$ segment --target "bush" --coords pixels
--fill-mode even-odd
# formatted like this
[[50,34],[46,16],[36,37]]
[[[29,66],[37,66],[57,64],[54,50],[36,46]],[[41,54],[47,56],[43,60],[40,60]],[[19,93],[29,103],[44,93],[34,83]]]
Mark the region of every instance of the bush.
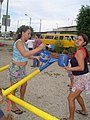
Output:
[[60,53],[62,53],[64,49],[63,44],[60,40],[57,40],[55,44],[55,49],[54,47],[55,52]]
[[71,47],[73,48],[69,48],[68,51],[69,53],[73,55],[75,53],[76,49],[76,47]]

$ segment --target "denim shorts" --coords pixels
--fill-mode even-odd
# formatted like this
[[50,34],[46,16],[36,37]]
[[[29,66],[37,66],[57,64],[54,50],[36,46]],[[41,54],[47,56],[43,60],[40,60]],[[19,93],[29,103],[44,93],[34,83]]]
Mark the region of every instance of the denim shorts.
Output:
[[19,66],[15,64],[12,64],[10,65],[8,71],[9,69],[9,74],[12,79],[12,83],[16,83],[17,82],[23,78],[26,77],[26,71],[25,66]]
[[75,76],[74,75],[74,79],[73,83],[74,81],[72,88],[72,92],[75,92],[77,90],[86,90],[84,91],[88,94],[90,94],[90,71],[89,73],[81,75]]
[[0,110],[0,120],[4,115],[4,114],[2,110]]

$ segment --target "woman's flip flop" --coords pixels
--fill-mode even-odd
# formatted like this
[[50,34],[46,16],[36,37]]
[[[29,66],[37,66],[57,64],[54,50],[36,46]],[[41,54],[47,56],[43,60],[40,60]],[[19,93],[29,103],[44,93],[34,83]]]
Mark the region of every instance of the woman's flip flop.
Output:
[[62,118],[59,120],[71,120],[68,118]]
[[19,109],[16,110],[10,110],[16,114],[22,114],[24,112]]
[[75,112],[82,115],[87,116],[88,115],[87,111],[86,113],[81,110],[76,110]]

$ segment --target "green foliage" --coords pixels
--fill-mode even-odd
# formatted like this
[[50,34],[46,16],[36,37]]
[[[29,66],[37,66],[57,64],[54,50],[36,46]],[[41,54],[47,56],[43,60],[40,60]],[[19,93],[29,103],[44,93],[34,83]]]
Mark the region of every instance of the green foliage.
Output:
[[75,47],[70,48],[68,49],[68,53],[72,54],[72,56],[75,52],[77,48]]
[[64,49],[63,44],[60,40],[57,40],[55,44],[55,46],[54,50],[58,53],[62,53]]
[[13,31],[10,31],[10,37],[13,37],[14,33]]
[[2,33],[0,33],[0,38],[2,35]]
[[85,6],[87,7],[83,6],[82,6],[80,10],[78,15],[77,16],[76,23],[77,21],[77,28],[78,34],[81,33],[85,33],[89,38],[89,43],[90,41],[90,6]]

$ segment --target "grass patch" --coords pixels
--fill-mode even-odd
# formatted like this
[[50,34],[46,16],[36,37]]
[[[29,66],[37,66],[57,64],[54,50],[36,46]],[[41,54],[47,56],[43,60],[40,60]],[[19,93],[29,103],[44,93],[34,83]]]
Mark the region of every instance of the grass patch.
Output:
[[14,50],[11,48],[7,50],[10,52],[12,52]]
[[46,74],[50,76],[53,74],[46,72],[43,73]]
[[58,73],[54,73],[55,76],[60,76],[60,74]]
[[[53,73],[53,74],[48,72],[44,72],[44,74],[46,74],[50,76],[52,75],[56,76],[60,76],[60,74],[58,73]],[[52,71],[51,70],[51,72],[52,72]]]

